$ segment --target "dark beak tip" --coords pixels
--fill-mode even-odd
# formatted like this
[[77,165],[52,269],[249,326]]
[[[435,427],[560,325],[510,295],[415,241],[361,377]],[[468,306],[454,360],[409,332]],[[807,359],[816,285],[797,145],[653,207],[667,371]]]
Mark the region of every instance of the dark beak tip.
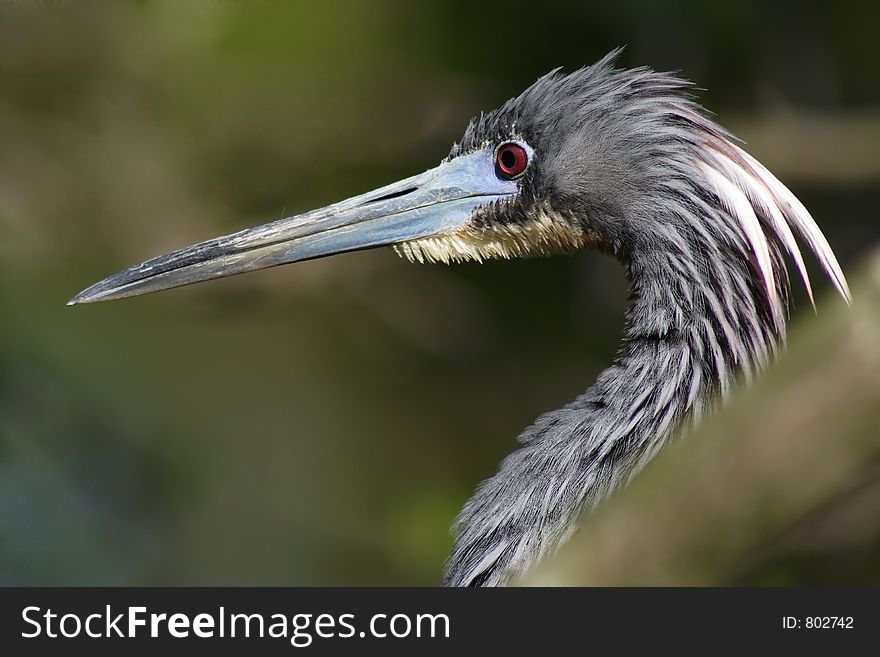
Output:
[[72,306],[93,303],[102,300],[103,296],[102,291],[95,288],[98,286],[91,286],[78,293],[69,300],[67,301],[66,306]]

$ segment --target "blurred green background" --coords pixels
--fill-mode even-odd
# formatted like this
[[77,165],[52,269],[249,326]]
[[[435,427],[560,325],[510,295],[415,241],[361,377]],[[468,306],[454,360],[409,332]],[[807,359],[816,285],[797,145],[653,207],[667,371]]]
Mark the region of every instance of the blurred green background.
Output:
[[[401,2],[282,2],[3,3],[0,14],[0,584],[436,584],[451,540],[448,526],[479,480],[493,473],[519,431],[542,412],[560,406],[584,390],[617,349],[627,285],[619,265],[600,255],[450,267],[409,265],[387,250],[346,255],[120,302],[67,309],[66,299],[105,275],[176,247],[332,202],[436,165],[475,112],[492,109],[556,65],[571,71],[624,44],[623,64],[677,70],[706,89],[701,98],[811,209],[847,269],[876,241],[880,177],[880,3],[648,2]],[[841,557],[832,551],[810,563],[817,579]],[[813,319],[799,289],[794,325]],[[786,571],[766,575],[774,583],[811,583]]]

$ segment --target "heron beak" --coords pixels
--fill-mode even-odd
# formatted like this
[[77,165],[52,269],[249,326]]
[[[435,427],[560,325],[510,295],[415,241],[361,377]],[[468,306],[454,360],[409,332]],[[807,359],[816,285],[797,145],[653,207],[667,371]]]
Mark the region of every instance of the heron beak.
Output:
[[491,152],[477,151],[456,158],[426,172],[359,196],[307,213],[283,219],[197,244],[155,258],[106,278],[81,292],[69,301],[69,305],[123,298],[186,285],[198,282],[339,253],[383,246],[452,233],[466,225],[475,209],[517,193],[517,183],[500,179],[495,175]]

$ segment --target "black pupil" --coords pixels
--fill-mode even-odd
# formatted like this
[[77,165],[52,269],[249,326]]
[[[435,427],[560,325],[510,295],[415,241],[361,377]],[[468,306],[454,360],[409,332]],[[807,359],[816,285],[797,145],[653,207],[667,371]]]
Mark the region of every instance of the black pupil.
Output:
[[501,156],[501,163],[504,168],[509,169],[513,169],[517,162],[517,158],[511,147],[502,151]]

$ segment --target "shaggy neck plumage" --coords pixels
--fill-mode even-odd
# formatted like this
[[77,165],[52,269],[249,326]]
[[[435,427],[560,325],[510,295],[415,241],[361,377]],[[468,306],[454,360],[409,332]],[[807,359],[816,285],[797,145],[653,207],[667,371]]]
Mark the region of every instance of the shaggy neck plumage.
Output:
[[[638,472],[688,420],[697,420],[714,401],[726,395],[739,373],[747,377],[763,366],[783,337],[784,325],[778,325],[769,309],[766,291],[755,280],[754,266],[747,257],[731,258],[723,269],[705,267],[698,257],[708,249],[686,249],[671,244],[665,249],[631,253],[624,259],[632,287],[623,343],[616,359],[589,390],[562,409],[545,414],[519,436],[522,447],[505,458],[497,474],[485,482],[463,510],[458,522],[459,538],[447,565],[446,585],[497,585],[507,583],[568,538],[582,512],[593,508]],[[787,281],[777,247],[770,243],[777,281]],[[784,299],[787,285],[778,290]]]
[[829,244],[805,207],[781,182],[704,114],[688,95],[688,84],[672,76],[641,69],[622,71],[611,68],[613,56],[568,76],[551,73],[500,109],[473,122],[451,156],[471,151],[515,124],[536,151],[535,167],[527,171],[517,203],[491,206],[480,212],[470,229],[477,233],[439,244],[416,245],[404,254],[415,259],[452,261],[477,257],[512,257],[535,251],[521,246],[523,234],[554,251],[593,245],[618,257],[627,267],[632,290],[623,343],[616,359],[589,390],[566,407],[542,416],[519,437],[523,444],[468,501],[458,519],[456,544],[447,564],[447,585],[499,585],[518,577],[544,555],[556,549],[576,528],[577,519],[630,479],[689,421],[699,419],[711,404],[725,397],[738,377],[747,380],[768,361],[784,338],[789,281],[782,253],[793,260],[812,300],[810,283],[795,234],[799,234],[845,300],[850,299],[847,283]]

